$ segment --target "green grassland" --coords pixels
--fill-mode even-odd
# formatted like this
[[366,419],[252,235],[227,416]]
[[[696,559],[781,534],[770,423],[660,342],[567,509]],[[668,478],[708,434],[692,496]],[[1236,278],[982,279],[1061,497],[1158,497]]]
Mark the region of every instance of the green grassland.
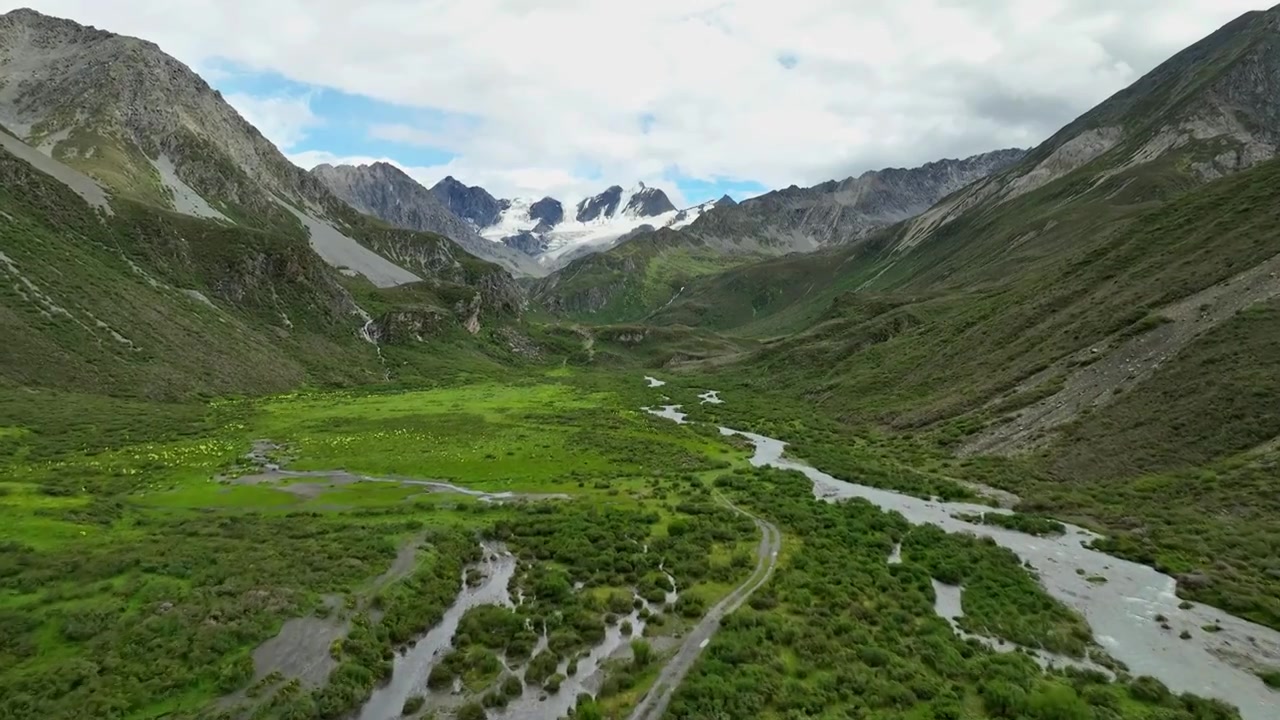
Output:
[[[633,374],[563,368],[417,389],[327,390],[171,404],[44,392],[38,405],[15,393],[0,403],[4,480],[0,487],[0,520],[9,528],[0,565],[0,706],[9,717],[189,717],[338,718],[357,706],[389,671],[388,652],[436,622],[457,591],[463,563],[476,557],[478,536],[503,541],[522,559],[516,582],[536,603],[473,612],[438,682],[459,676],[481,706],[507,703],[496,655],[530,666],[525,682],[558,683],[545,669],[590,647],[636,592],[660,600],[665,581],[658,563],[675,577],[682,600],[651,620],[650,634],[678,633],[749,574],[758,536],[753,524],[717,502],[713,485],[733,493],[734,500],[785,525],[784,567],[753,608],[735,617],[671,713],[685,718],[724,668],[718,648],[755,623],[829,622],[796,609],[771,613],[773,602],[819,604],[827,591],[802,580],[835,546],[811,533],[850,513],[877,530],[841,552],[861,553],[909,535],[900,520],[865,507],[847,511],[800,500],[802,486],[784,477],[746,475],[745,450],[704,425],[678,426],[638,410],[653,394]],[[961,555],[960,564],[1002,578],[971,614],[988,634],[1083,653],[1080,620],[1050,599],[1015,561]],[[947,574],[958,553],[987,553],[980,546],[940,536],[907,553],[903,580],[879,580],[879,595],[895,602],[866,604],[858,617],[878,623],[904,623],[973,663],[995,662],[942,630],[918,584],[932,574]],[[291,618],[308,616],[347,623],[327,685],[311,688],[278,676],[256,677],[251,652]],[[275,443],[268,455],[292,468],[446,480],[486,492],[563,493],[571,499],[498,503],[389,482],[338,482],[326,477],[295,477],[254,484],[237,481],[260,470],[245,455],[262,439]],[[653,679],[661,663],[644,638],[631,661],[612,663],[602,695],[580,708],[583,717],[621,717]],[[902,703],[902,667],[924,672],[918,643],[881,634],[875,642],[897,660],[859,670]],[[807,665],[837,656],[788,630],[773,641],[798,687],[827,686]],[[1016,665],[1020,685],[1055,693],[1068,685],[1091,702],[1109,692],[1122,709],[1138,702],[1099,679],[1043,678],[1030,662]],[[969,671],[945,670],[930,699],[954,698],[976,718],[995,716]],[[554,619],[547,656],[536,655],[524,621]],[[412,567],[388,574],[405,543],[419,543]],[[809,688],[795,702],[813,702]],[[966,580],[981,590],[981,575]]]
[[[429,547],[474,547],[475,533],[498,533],[519,549],[529,524],[518,519],[539,509],[539,503],[493,506],[462,495],[384,483],[331,483],[322,478],[294,478],[279,484],[243,485],[226,478],[254,471],[244,457],[256,439],[271,438],[295,468],[321,468],[455,481],[480,490],[569,493],[578,498],[543,522],[569,539],[579,513],[615,513],[660,544],[674,521],[714,513],[680,541],[707,544],[671,552],[695,564],[672,562],[668,568],[686,588],[711,600],[737,572],[716,548],[749,541],[729,511],[679,505],[683,498],[706,497],[699,475],[728,464],[733,451],[696,432],[674,432],[592,378],[576,385],[561,377],[391,393],[326,391],[170,405],[44,392],[35,404],[27,393],[5,396],[0,520],[8,529],[0,575],[4,711],[13,717],[151,717],[163,711],[189,717],[220,696],[246,687],[253,673],[248,651],[277,632],[283,620],[312,612],[326,595],[344,597],[358,628],[369,619],[359,614],[403,543],[421,535]],[[378,649],[416,633],[385,619],[400,612],[419,631],[430,625],[453,596],[463,552],[451,549],[452,563],[433,571],[424,560],[411,577],[438,589],[428,602],[377,590],[385,620],[352,637],[328,691],[298,694],[289,689],[262,707],[268,717],[325,716],[359,702],[384,670]],[[568,556],[530,546],[530,553],[574,570],[596,557],[580,547]],[[610,574],[585,581],[600,587],[638,583],[640,577]],[[307,493],[291,492],[288,484],[314,483]]]

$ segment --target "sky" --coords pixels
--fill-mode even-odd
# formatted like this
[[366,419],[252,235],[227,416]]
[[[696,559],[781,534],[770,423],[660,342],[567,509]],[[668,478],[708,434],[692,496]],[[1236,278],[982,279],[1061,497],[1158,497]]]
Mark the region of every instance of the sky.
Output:
[[1249,0],[583,0],[29,0],[0,2],[0,12],[22,6],[152,41],[197,71],[299,166],[389,160],[429,187],[447,174],[503,197],[551,195],[567,202],[636,180],[663,188],[679,207],[728,194],[738,199],[792,184],[804,186],[884,167],[904,167],[1006,147],[1030,147],[1163,60],[1247,10],[1266,7]]

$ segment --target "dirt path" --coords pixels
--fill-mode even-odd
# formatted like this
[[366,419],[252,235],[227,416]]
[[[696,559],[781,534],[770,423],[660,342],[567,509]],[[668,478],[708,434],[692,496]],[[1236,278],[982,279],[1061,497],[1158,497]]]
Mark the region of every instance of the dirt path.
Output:
[[629,716],[630,720],[657,720],[663,716],[674,692],[679,686],[720,625],[721,620],[741,606],[752,593],[766,582],[773,573],[781,547],[781,534],[775,526],[737,507],[722,497],[723,502],[736,511],[751,518],[761,530],[762,536],[757,552],[757,565],[752,575],[708,612],[686,637],[676,653],[662,670],[652,687]]

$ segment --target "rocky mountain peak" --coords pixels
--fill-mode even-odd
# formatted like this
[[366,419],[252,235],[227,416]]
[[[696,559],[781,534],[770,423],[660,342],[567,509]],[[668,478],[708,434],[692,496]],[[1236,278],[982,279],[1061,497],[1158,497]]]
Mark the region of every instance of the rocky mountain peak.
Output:
[[560,201],[550,197],[544,197],[530,205],[529,214],[530,218],[540,221],[538,227],[548,229],[561,223],[564,218],[564,209]]
[[623,191],[622,186],[612,185],[600,194],[580,201],[577,206],[576,220],[580,222],[589,222],[600,219],[612,217],[616,213]]
[[501,213],[505,208],[502,203],[481,186],[468,186],[450,175],[433,185],[431,191],[449,210],[459,217],[471,222],[477,228],[487,227],[497,222]]
[[652,217],[666,213],[676,211],[675,207],[661,189],[646,187],[643,183],[639,183],[637,187],[624,207],[622,212],[641,217]]
[[642,182],[638,182],[631,190],[625,191],[620,185],[613,185],[598,195],[582,200],[577,206],[576,219],[580,222],[588,222],[606,220],[624,214],[634,217],[648,218],[677,211],[662,189],[647,186]]

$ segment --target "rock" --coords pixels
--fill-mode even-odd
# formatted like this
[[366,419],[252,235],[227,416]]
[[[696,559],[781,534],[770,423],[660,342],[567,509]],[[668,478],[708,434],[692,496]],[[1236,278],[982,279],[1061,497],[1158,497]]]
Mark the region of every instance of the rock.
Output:
[[1210,576],[1200,573],[1185,573],[1174,576],[1179,585],[1188,589],[1202,589],[1212,585],[1213,581]]
[[915,168],[886,168],[839,180],[828,181],[808,188],[793,186],[734,204],[723,199],[716,204],[716,211],[699,216],[687,229],[705,238],[739,242],[743,238],[754,238],[758,243],[783,250],[809,251],[819,247],[863,239],[879,229],[921,214],[949,195],[987,176],[1005,169],[1022,159],[1025,153],[1023,149],[1005,149],[959,159],[944,159]]
[[479,228],[487,227],[497,222],[504,207],[501,202],[481,187],[465,185],[451,176],[447,176],[431,187],[431,192],[445,208],[458,217],[470,222]]
[[575,219],[580,222],[588,222],[606,217],[612,217],[617,211],[623,190],[621,186],[613,185],[594,197],[586,198],[578,203]]
[[545,197],[530,205],[528,213],[531,219],[539,220],[539,227],[544,227],[543,233],[549,230],[560,223],[564,220],[564,210],[560,201],[550,197]]

